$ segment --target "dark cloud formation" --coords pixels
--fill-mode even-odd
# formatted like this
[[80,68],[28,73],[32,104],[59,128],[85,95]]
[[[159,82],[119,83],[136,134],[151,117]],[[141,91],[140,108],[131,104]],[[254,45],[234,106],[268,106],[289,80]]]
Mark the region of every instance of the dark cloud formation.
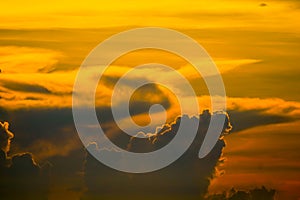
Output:
[[263,109],[259,109],[255,110],[241,111],[233,110],[229,110],[228,113],[231,117],[231,123],[233,127],[232,132],[236,132],[239,131],[258,126],[272,124],[288,122],[295,121],[295,118],[294,118],[290,116],[284,116],[279,114],[266,114]]
[[8,130],[9,123],[5,122],[4,123],[0,122],[0,142],[1,146],[0,155],[0,173],[1,177],[0,184],[0,193],[1,199],[13,200],[22,199],[30,200],[37,199],[41,200],[46,199],[48,195],[47,192],[49,181],[50,165],[46,164],[42,167],[35,162],[31,153],[21,153],[9,156],[10,142],[14,135]]
[[48,88],[39,85],[23,83],[16,82],[12,81],[8,81],[2,80],[1,83],[2,86],[6,88],[11,90],[24,92],[37,93],[50,94],[51,92],[51,91],[47,89]]
[[[185,194],[184,199],[191,199],[203,196],[206,192],[211,179],[215,173],[215,168],[219,162],[220,157],[225,144],[224,140],[220,138],[212,152],[205,158],[200,160],[196,157],[205,135],[210,116],[208,112],[204,113],[198,118],[189,118],[185,116],[177,119],[177,122],[165,125],[156,135],[152,135],[148,140],[134,139],[118,130],[116,137],[111,138],[114,143],[123,148],[138,152],[146,152],[161,148],[173,138],[180,120],[195,121],[199,120],[200,128],[197,137],[192,145],[184,155],[184,156],[168,167],[159,171],[144,175],[126,174],[113,170],[101,164],[89,155],[85,158],[84,149],[79,139],[73,124],[71,108],[55,109],[51,108],[45,109],[41,108],[37,109],[21,109],[8,111],[0,107],[0,121],[7,120],[13,122],[10,128],[12,132],[17,133],[17,137],[13,138],[13,144],[10,152],[20,156],[19,152],[29,151],[33,154],[35,159],[41,163],[40,157],[53,163],[51,170],[51,185],[68,188],[73,192],[76,187],[80,194],[83,189],[81,171],[85,159],[85,173],[84,177],[88,190],[82,199],[104,198],[109,199],[117,198],[119,193],[123,197],[124,195],[130,198],[134,196],[144,197],[148,196],[163,197],[179,199]],[[267,123],[269,124],[275,121],[288,121],[292,120],[288,118],[283,118],[273,115],[265,115],[260,111],[254,111],[250,113],[246,111],[230,111],[230,121],[234,126],[235,131],[249,128],[248,123],[251,123],[252,127]],[[8,155],[3,151],[1,151],[0,158],[1,162],[5,167],[1,172],[7,177],[14,177],[16,184],[6,182],[1,178],[1,195],[3,191],[12,191],[12,189],[6,190],[11,185],[19,186],[26,183],[19,183],[20,179],[11,174],[13,167],[12,158],[15,155]],[[99,120],[105,132],[110,131],[111,127],[106,125],[111,123],[112,117],[110,108],[106,107],[97,108],[97,113],[101,113]],[[31,173],[40,178],[43,173],[41,167],[32,159],[32,155],[29,154],[25,156],[21,156],[19,160],[27,160],[26,168],[32,168]],[[14,170],[21,170],[20,164],[14,164]],[[224,131],[229,123],[228,117],[224,129]],[[24,163],[19,162],[17,157],[16,163]],[[67,194],[67,191],[57,191],[62,192]],[[40,191],[46,191],[42,187]],[[30,187],[29,181],[26,186]],[[119,189],[118,194],[114,191]],[[62,183],[64,186],[57,186]],[[35,186],[34,180],[32,186]],[[111,125],[115,128],[115,124]]]
[[[7,90],[22,92],[26,93],[45,94],[52,95],[50,94],[63,95],[70,95],[73,93],[71,92],[61,92],[53,91],[44,86],[37,84],[32,84],[14,81],[6,80],[1,80],[1,81],[0,85]],[[28,100],[39,100],[39,98],[35,97],[29,97],[29,99],[27,98],[24,99]]]
[[[82,146],[73,123],[72,112],[72,108],[40,108],[28,109],[8,110],[0,106],[0,120],[10,121],[12,123],[11,130],[13,132],[18,133],[18,137],[14,138],[14,145],[11,150],[12,152],[16,152],[20,149],[32,152],[35,156],[42,151],[38,148],[33,149],[31,148],[41,141],[46,141],[51,144],[54,144],[54,147],[62,152],[68,141],[73,141],[78,144],[73,146],[75,149],[82,148]],[[263,112],[264,110],[241,111],[239,110],[229,110],[228,113],[231,117],[230,121],[233,126],[232,132],[239,131],[258,126],[277,123],[289,122],[295,120],[292,117],[273,114],[267,114]],[[112,128],[116,129],[115,132],[117,133],[121,132],[114,122],[110,107],[97,107],[96,111],[100,123],[105,133],[109,132]],[[129,136],[125,134],[117,134],[116,137],[109,137],[113,142],[126,150],[128,144]],[[134,101],[131,106],[134,108],[142,104],[142,102]],[[145,108],[141,108],[139,111],[135,110],[136,114],[147,112]],[[166,102],[164,106],[168,107],[169,103]],[[148,104],[143,106],[148,108]]]
[[0,147],[2,151],[3,151],[6,155],[9,150],[10,150],[10,146],[11,140],[14,136],[13,133],[8,130],[9,128],[9,124],[6,122],[2,123],[1,121],[0,123]]
[[272,189],[266,189],[264,186],[260,188],[256,188],[248,191],[239,190],[235,190],[233,187],[230,191],[226,192],[224,192],[221,194],[214,194],[209,196],[204,200],[273,200],[275,196],[276,191]]
[[[153,151],[160,148],[170,142],[175,135],[182,120],[195,127],[194,122],[198,122],[199,126],[198,132],[194,141],[187,151],[176,161],[169,166],[160,170],[154,172],[143,174],[129,174],[116,171],[103,165],[88,153],[85,166],[85,179],[88,190],[83,199],[117,199],[119,194],[124,199],[130,199],[140,197],[144,199],[160,198],[175,199],[203,199],[206,193],[211,179],[215,173],[215,168],[218,164],[221,158],[223,148],[226,146],[222,136],[217,142],[212,151],[203,159],[198,159],[198,153],[207,131],[211,116],[208,111],[204,111],[199,117],[192,117],[184,116],[177,118],[175,122],[165,125],[155,134],[145,139],[132,138],[128,142],[128,150],[136,152],[146,152]],[[224,113],[215,113],[215,115],[226,115],[226,121],[223,130],[223,134],[227,134],[231,129],[228,115]],[[88,148],[99,148],[94,143]]]
[[147,84],[138,88],[133,94],[129,103],[129,111],[132,116],[140,114],[149,112],[150,107],[155,104],[159,104],[165,108],[167,110],[171,107],[171,103],[165,94],[165,91],[163,91],[156,85],[158,84]]

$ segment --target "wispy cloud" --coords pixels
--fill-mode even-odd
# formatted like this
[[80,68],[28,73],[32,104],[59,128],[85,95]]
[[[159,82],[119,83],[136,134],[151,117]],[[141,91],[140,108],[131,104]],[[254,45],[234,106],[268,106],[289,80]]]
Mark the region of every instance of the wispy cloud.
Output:
[[46,72],[44,73],[50,72],[55,69],[55,65],[59,62],[57,61],[62,58],[62,53],[53,50],[40,48],[36,48],[23,46],[24,47],[16,46],[0,46],[0,68],[2,73],[31,73]]

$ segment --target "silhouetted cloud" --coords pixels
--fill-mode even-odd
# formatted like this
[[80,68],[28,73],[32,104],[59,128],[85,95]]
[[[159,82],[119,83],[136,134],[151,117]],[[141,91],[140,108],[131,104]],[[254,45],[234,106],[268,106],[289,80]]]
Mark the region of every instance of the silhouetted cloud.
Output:
[[1,81],[1,85],[6,88],[11,90],[18,91],[33,93],[40,93],[49,94],[52,92],[46,88],[42,86],[30,84],[16,82],[10,81]]
[[10,141],[14,136],[8,129],[9,124],[5,121],[4,123],[0,122],[0,142],[1,146],[0,155],[0,173],[1,177],[0,184],[0,192],[1,198],[6,199],[12,200],[23,199],[29,200],[36,199],[48,199],[47,196],[49,180],[49,174],[50,166],[46,163],[42,168],[35,162],[31,153],[20,153],[9,156],[8,153],[10,149]]
[[[23,109],[7,110],[1,107],[0,112],[1,120],[5,120],[13,122],[11,128],[12,132],[19,134],[14,138],[11,153],[16,153],[25,151],[29,151],[34,155],[35,159],[47,160],[55,164],[52,169],[56,172],[52,175],[55,184],[62,184],[69,185],[70,188],[79,187],[81,178],[78,175],[82,169],[82,164],[85,157],[83,147],[79,139],[73,123],[71,108],[45,108]],[[238,131],[265,124],[270,124],[294,120],[299,110],[298,105],[278,99],[273,101],[266,99],[230,99],[229,97],[228,102],[233,104],[228,107],[235,110],[228,111],[231,117],[230,121],[233,125],[233,130]],[[165,145],[173,137],[172,132],[168,131],[168,134],[161,134],[164,130],[169,129],[171,125],[166,125],[156,137],[151,136],[151,142],[141,140],[136,138],[132,140],[130,136],[121,132],[113,121],[112,113],[109,107],[98,107],[96,108],[101,126],[113,142],[123,149],[131,148],[131,151],[151,151]],[[214,151],[217,156],[217,150],[222,149],[222,142],[218,141],[219,147]],[[200,160],[200,168],[207,165],[205,162]],[[136,113],[141,113],[147,111],[144,108],[139,111],[135,110]],[[201,173],[209,174],[209,168],[205,172],[204,168]],[[201,183],[206,187],[209,183],[203,181]],[[155,138],[159,139],[152,144]],[[97,173],[94,177],[100,177]],[[259,109],[253,110],[254,106]],[[201,189],[203,195],[205,190]],[[90,161],[92,162],[93,158],[91,156]],[[180,173],[174,169],[175,173]],[[96,167],[100,164],[95,163]],[[99,180],[101,186],[101,177]],[[173,125],[174,131],[176,126]],[[113,135],[109,134],[114,131]],[[204,180],[203,177],[198,179]],[[136,105],[132,105],[134,109]],[[170,173],[165,171],[166,174]]]
[[[212,151],[203,159],[198,159],[198,153],[206,133],[210,121],[211,115],[207,110],[198,117],[192,117],[184,116],[177,118],[175,122],[169,124],[165,124],[158,132],[145,139],[135,138],[131,138],[128,142],[128,150],[135,152],[146,152],[153,151],[162,147],[172,140],[178,129],[180,122],[183,120],[192,126],[200,125],[195,140],[185,153],[179,159],[169,166],[157,171],[145,174],[131,174],[118,172],[102,164],[87,152],[85,168],[85,179],[88,190],[83,199],[96,199],[102,198],[111,199],[118,198],[118,194],[122,194],[122,199],[138,198],[136,197],[150,198],[195,199],[203,198],[207,191],[211,178],[213,178],[215,173],[215,168],[218,164],[221,157],[223,148],[226,146],[222,136],[217,142]],[[226,115],[226,121],[223,130],[223,134],[229,133],[231,129],[228,115],[224,113],[215,113],[215,115]],[[88,147],[94,151],[109,151],[94,143]]]
[[233,126],[233,131],[235,132],[258,126],[272,124],[287,122],[294,121],[294,117],[290,116],[286,116],[279,113],[277,114],[267,114],[263,112],[266,110],[261,109],[259,110],[248,110],[244,111],[228,110],[228,112],[231,117],[231,122]]
[[275,196],[276,190],[272,189],[268,189],[263,186],[260,188],[255,188],[251,190],[247,191],[239,190],[235,190],[233,187],[230,191],[224,192],[221,194],[216,194],[210,195],[204,199],[207,200],[274,200]]
[[10,146],[11,140],[14,136],[13,133],[12,133],[7,129],[9,129],[9,125],[8,122],[3,122],[5,123],[0,122],[0,147],[2,151],[6,154],[7,154],[10,149]]

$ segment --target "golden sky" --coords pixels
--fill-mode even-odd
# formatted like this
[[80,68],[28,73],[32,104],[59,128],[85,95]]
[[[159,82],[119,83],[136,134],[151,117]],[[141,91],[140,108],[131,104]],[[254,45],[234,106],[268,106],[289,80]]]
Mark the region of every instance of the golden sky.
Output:
[[83,2],[65,1],[40,1],[30,0],[25,2],[21,0],[17,1],[2,2],[1,23],[1,27],[10,28],[58,28],[93,28],[123,26],[160,26],[178,28],[218,28],[222,27],[226,28],[230,27],[241,28],[267,28],[271,30],[280,30],[287,29],[283,32],[299,32],[299,25],[296,19],[299,17],[297,1],[266,1],[267,6],[260,6],[263,2],[254,0],[238,1],[228,1],[214,0],[209,2],[188,0],[183,2],[167,0],[157,2],[132,0],[126,2],[113,0],[108,3],[103,1],[91,0]]
[[[0,105],[8,110],[43,108],[70,108],[72,104],[72,89],[77,70],[83,60],[96,45],[111,35],[131,28],[152,26],[170,28],[180,31],[197,40],[208,52],[214,60],[223,77],[228,99],[228,110],[240,117],[237,113],[247,113],[242,118],[247,125],[226,138],[227,144],[224,154],[228,161],[223,167],[226,174],[214,179],[211,186],[211,192],[222,191],[231,187],[242,188],[264,185],[278,189],[280,198],[299,198],[300,194],[297,190],[300,186],[298,142],[299,140],[300,96],[299,88],[300,82],[299,54],[300,50],[300,2],[295,0],[285,1],[228,0],[196,1],[192,0],[178,1],[168,0],[155,2],[136,0],[122,1],[113,0],[108,2],[95,0],[81,1],[57,1],[15,0],[1,2],[0,23]],[[205,85],[183,59],[165,52],[155,51],[141,51],[131,53],[116,60],[106,73],[107,77],[118,77],[133,66],[153,60],[170,65],[186,76],[196,89],[201,108],[211,108]],[[98,106],[108,106],[111,90],[110,81],[105,86],[97,91]],[[177,113],[176,103],[167,110],[173,118]],[[262,122],[258,124],[251,122],[256,115],[262,117]],[[157,78],[172,77],[172,74],[156,74]],[[146,77],[152,75],[145,71],[139,72]],[[158,102],[165,97],[157,95]],[[174,103],[172,95],[166,95]],[[238,120],[233,118],[234,114],[231,118],[238,124]]]

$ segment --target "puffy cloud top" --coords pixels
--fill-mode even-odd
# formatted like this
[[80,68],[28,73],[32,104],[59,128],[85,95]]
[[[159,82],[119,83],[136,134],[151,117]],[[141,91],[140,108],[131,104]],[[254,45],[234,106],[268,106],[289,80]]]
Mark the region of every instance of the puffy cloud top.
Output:
[[[203,159],[198,159],[198,154],[200,147],[203,142],[210,120],[212,114],[205,110],[200,116],[194,117],[183,116],[178,118],[172,123],[164,125],[158,129],[157,133],[152,134],[148,134],[148,138],[142,138],[133,137],[128,142],[128,150],[135,152],[147,152],[154,151],[162,147],[172,140],[178,129],[180,123],[183,119],[192,126],[199,126],[196,138],[189,148],[177,161],[165,168],[154,172],[143,174],[130,174],[116,171],[104,165],[98,161],[91,155],[87,153],[85,168],[85,179],[88,190],[84,197],[87,199],[102,198],[111,199],[116,197],[116,191],[121,194],[123,199],[127,199],[139,197],[154,198],[193,199],[198,199],[205,196],[211,179],[215,174],[215,168],[218,164],[222,155],[222,151],[226,144],[221,136],[212,151]],[[223,134],[229,133],[231,129],[229,118],[226,113],[215,113],[215,115],[226,115],[226,121],[224,125]],[[109,151],[94,143],[89,146],[94,151]],[[187,135],[189,130],[186,129]]]

